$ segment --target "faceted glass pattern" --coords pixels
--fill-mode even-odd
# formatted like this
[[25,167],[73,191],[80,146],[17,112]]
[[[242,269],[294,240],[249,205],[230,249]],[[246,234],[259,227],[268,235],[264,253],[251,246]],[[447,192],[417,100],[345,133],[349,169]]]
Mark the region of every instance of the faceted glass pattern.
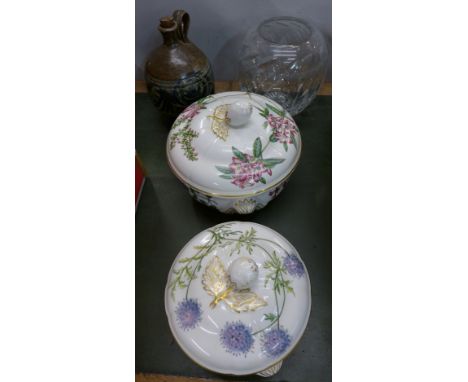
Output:
[[303,20],[292,17],[276,17],[264,21],[255,29],[248,32],[244,40],[240,54],[239,77],[241,90],[260,94],[276,101],[288,111],[293,116],[299,113],[309,105],[318,93],[326,74],[328,54],[326,43],[320,31]]

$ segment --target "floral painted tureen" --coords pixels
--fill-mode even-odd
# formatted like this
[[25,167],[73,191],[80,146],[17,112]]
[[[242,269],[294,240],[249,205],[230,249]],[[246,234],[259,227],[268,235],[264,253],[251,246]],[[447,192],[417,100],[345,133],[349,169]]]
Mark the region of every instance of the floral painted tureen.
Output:
[[301,150],[301,136],[297,126],[289,114],[278,104],[262,96],[244,92],[225,92],[206,97],[189,106],[175,121],[168,136],[167,145],[168,162],[173,172],[188,188],[191,195],[201,203],[215,207],[221,212],[246,214],[263,207],[281,192],[285,183],[297,165]]
[[218,225],[202,232],[190,240],[177,256],[170,271],[165,292],[165,306],[171,331],[179,345],[194,362],[205,368],[219,373],[237,375],[257,374],[263,376],[270,376],[278,372],[284,359],[299,341],[307,325],[311,307],[311,294],[308,273],[298,253],[288,241],[276,232],[262,225],[246,222],[231,222]]

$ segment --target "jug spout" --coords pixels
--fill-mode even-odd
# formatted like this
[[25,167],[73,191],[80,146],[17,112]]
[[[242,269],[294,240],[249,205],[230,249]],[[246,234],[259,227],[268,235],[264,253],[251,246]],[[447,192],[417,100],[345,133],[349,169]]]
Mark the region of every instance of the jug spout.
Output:
[[160,18],[160,24],[158,28],[162,35],[165,46],[170,46],[178,42],[179,38],[179,33],[177,28],[177,24],[172,16],[169,16]]

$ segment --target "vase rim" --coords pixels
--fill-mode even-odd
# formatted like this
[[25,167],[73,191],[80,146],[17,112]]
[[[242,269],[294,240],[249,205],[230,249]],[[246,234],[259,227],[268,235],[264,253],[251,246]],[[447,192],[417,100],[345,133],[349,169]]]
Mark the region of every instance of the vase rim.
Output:
[[[259,25],[257,29],[260,36],[265,40],[272,44],[277,45],[300,45],[306,43],[310,38],[312,34],[312,28],[308,22],[303,19],[295,17],[289,16],[278,16],[280,17],[275,17],[265,20]],[[293,25],[288,25],[287,29],[292,30],[297,33],[302,34],[295,39],[287,42],[284,41],[284,34],[278,32],[278,36],[274,36],[266,30],[267,27],[270,23],[273,27],[274,24],[278,24],[280,22],[288,22]],[[294,25],[291,23],[296,23]]]

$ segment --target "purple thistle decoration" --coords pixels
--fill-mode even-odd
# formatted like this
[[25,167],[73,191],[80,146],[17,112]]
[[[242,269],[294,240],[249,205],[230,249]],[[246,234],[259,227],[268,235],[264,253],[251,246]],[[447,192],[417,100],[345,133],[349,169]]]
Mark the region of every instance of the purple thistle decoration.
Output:
[[304,266],[298,256],[289,254],[284,258],[283,262],[284,266],[287,270],[290,275],[296,277],[301,278],[305,271]]
[[198,325],[201,320],[202,311],[200,305],[196,299],[189,298],[191,299],[186,299],[180,302],[179,303],[176,309],[176,314],[178,323],[180,327],[184,330],[194,329]]
[[226,323],[225,327],[221,330],[220,335],[220,340],[222,345],[226,351],[236,356],[243,354],[245,355],[251,349],[254,342],[254,339],[251,333],[251,330],[240,321],[235,322]]
[[287,349],[291,342],[291,338],[286,330],[281,327],[279,328],[272,329],[266,332],[262,335],[261,342],[262,350],[270,357],[276,357],[282,354]]

